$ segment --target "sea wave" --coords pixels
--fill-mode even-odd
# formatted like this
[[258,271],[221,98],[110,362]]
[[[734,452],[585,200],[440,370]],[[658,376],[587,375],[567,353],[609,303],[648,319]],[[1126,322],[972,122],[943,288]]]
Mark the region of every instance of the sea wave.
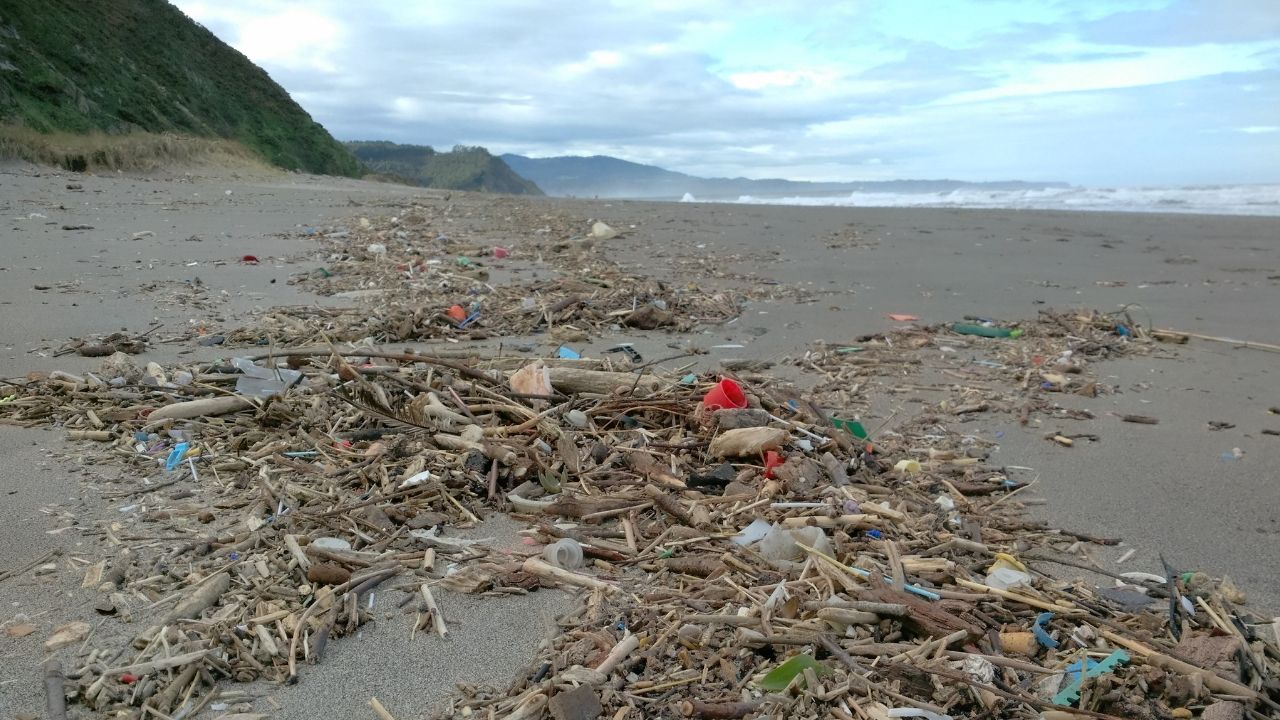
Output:
[[1183,187],[1051,188],[1015,190],[991,190],[959,189],[947,192],[915,193],[854,192],[847,195],[772,197],[743,195],[738,198],[736,203],[852,207],[930,207],[1182,213],[1280,216],[1280,184],[1264,185],[1230,185]]

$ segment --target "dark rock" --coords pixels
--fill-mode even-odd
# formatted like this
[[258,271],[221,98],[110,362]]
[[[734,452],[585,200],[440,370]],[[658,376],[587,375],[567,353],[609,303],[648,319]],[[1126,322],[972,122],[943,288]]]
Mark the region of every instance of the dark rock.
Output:
[[351,572],[342,566],[332,563],[315,563],[308,569],[307,578],[309,582],[331,585],[339,585],[348,582],[351,577]]
[[622,325],[647,330],[652,330],[665,325],[674,324],[674,315],[653,305],[644,305],[623,318]]
[[419,513],[407,522],[408,527],[413,530],[429,528],[447,522],[448,517],[442,513],[429,511]]
[[552,717],[556,720],[595,720],[604,711],[595,690],[588,686],[584,685],[570,691],[557,694],[548,702],[548,709]]
[[1205,707],[1201,714],[1201,720],[1243,720],[1244,716],[1244,707],[1241,703],[1232,701],[1220,701]]

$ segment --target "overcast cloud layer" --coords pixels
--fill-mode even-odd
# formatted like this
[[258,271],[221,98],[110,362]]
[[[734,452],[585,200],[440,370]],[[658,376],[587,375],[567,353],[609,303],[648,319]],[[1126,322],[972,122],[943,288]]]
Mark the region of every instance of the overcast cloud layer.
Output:
[[1090,185],[1280,182],[1280,0],[1039,0],[886,0],[882,2],[570,1],[453,0],[174,0],[177,6],[268,71],[305,108],[339,139],[383,139],[445,147],[460,143],[531,155],[606,154],[700,175],[835,180],[922,178],[1063,180]]

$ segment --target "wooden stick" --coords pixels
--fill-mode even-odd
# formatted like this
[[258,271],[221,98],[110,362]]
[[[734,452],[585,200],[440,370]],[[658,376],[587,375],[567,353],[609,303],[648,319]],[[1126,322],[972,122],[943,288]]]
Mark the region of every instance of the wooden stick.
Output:
[[89,440],[102,442],[106,442],[112,440],[114,436],[110,431],[100,430],[69,430],[67,433],[67,440]]
[[303,573],[305,574],[311,565],[311,560],[306,556],[297,540],[297,536],[290,534],[286,534],[284,538],[286,546],[292,556],[294,557]]
[[231,581],[229,573],[221,572],[206,580],[203,585],[189,594],[171,610],[163,616],[135,639],[135,645],[148,642],[160,628],[177,620],[197,618],[204,610],[215,604],[230,587]]
[[427,582],[420,585],[420,591],[431,615],[435,629],[439,636],[443,638],[447,635],[448,631],[439,608]]
[[613,593],[620,592],[620,588],[610,583],[592,577],[553,566],[535,557],[530,557],[524,562],[523,567],[524,572],[554,581],[585,588]]
[[817,617],[829,623],[842,626],[855,625],[874,625],[880,622],[881,618],[875,613],[837,607],[825,607],[817,611]]
[[875,528],[878,523],[872,514],[849,514],[834,517],[826,516],[812,516],[790,517],[782,519],[783,527],[790,529],[807,527],[861,529]]
[[46,694],[46,704],[48,716],[51,720],[67,720],[67,713],[64,684],[65,680],[61,664],[57,659],[50,659],[44,665],[44,674]]
[[506,716],[505,720],[533,720],[542,716],[542,711],[546,707],[548,700],[547,696],[541,693],[537,693],[527,698],[510,714]]
[[233,395],[199,399],[170,404],[153,411],[147,418],[148,422],[163,419],[193,419],[202,417],[222,415],[241,410],[254,407],[251,401],[241,396]]
[[1084,610],[1077,608],[1072,605],[1058,605],[1006,590],[998,589],[960,578],[956,578],[956,583],[961,586],[975,591],[997,596],[1033,607],[1056,612],[1066,615],[1074,615],[1087,614]]
[[609,674],[640,646],[639,636],[629,634],[618,642],[606,657],[594,670],[606,676]]
[[732,702],[710,703],[695,699],[682,701],[680,705],[680,713],[686,717],[704,718],[710,720],[737,720],[755,711],[759,706],[759,702]]
[[1228,337],[1206,335],[1169,329],[1154,329],[1152,333],[1159,333],[1176,336],[1181,336],[1234,345],[1240,347],[1256,349],[1271,352],[1280,352],[1280,345],[1241,340]]
[[206,649],[155,660],[110,668],[103,670],[102,675],[107,676],[113,676],[128,673],[139,675],[145,675],[156,671],[181,666],[201,659],[213,651]]
[[388,710],[381,703],[376,696],[370,698],[369,703],[368,703],[380,720],[395,720],[394,716],[390,714]]
[[657,486],[651,484],[645,486],[645,492],[652,498],[655,505],[666,513],[686,526],[694,527],[696,524],[692,516],[680,506],[679,501]]

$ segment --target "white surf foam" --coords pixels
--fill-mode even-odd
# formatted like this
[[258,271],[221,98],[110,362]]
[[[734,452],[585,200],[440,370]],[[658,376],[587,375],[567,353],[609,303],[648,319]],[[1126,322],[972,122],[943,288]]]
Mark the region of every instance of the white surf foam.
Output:
[[854,192],[848,195],[774,197],[740,196],[737,203],[854,207],[935,207],[1185,213],[1280,216],[1280,184],[1266,185],[1231,185],[1188,187],[1049,188],[1030,190],[978,190],[966,189],[934,193],[888,193]]

